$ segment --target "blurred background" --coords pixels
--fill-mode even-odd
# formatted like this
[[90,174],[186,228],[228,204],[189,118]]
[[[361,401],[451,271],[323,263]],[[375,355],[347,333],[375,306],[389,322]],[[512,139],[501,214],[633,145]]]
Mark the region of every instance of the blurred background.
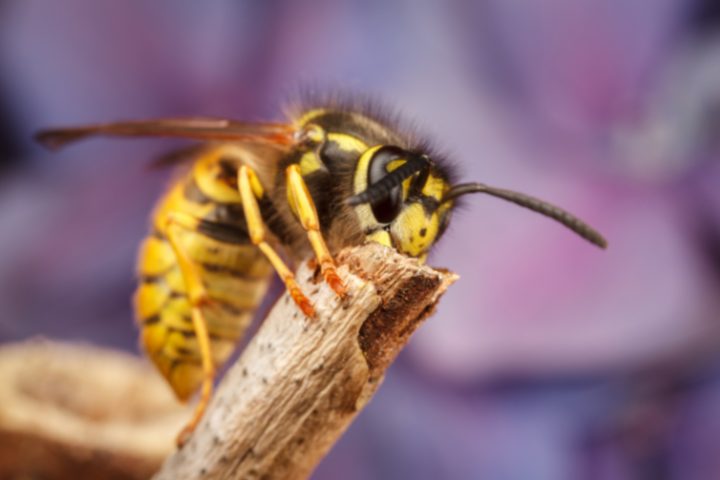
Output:
[[167,181],[169,172],[147,170],[148,160],[176,144],[164,140],[92,141],[52,155],[31,142],[34,130],[53,125],[184,115],[223,116],[240,119],[278,119],[283,101],[302,84],[325,85],[376,95],[411,118],[460,166],[463,178],[519,190],[556,203],[584,218],[608,237],[610,249],[601,252],[544,218],[490,198],[472,197],[432,256],[429,263],[450,268],[462,276],[390,371],[379,393],[317,470],[313,479],[642,479],[720,479],[720,57],[720,4],[715,0],[578,0],[220,1],[97,2],[92,0],[0,0],[0,340],[7,343],[39,335],[138,351],[130,306],[136,248],[146,230],[148,214]]

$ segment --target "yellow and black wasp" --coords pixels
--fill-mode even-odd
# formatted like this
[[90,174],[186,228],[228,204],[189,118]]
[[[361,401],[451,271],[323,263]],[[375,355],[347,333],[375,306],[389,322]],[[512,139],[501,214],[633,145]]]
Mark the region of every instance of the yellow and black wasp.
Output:
[[230,356],[266,292],[274,269],[298,306],[309,318],[314,315],[313,305],[296,284],[293,271],[284,260],[296,264],[314,254],[324,279],[339,296],[345,296],[345,287],[336,272],[332,254],[345,247],[375,241],[421,261],[445,231],[458,198],[469,193],[484,193],[505,199],[555,219],[590,242],[604,248],[607,244],[600,234],[566,211],[530,196],[477,183],[456,183],[447,163],[415,135],[398,128],[394,119],[363,103],[323,100],[294,109],[283,123],[253,123],[211,118],[187,118],[121,122],[41,131],[36,138],[51,149],[92,136],[150,137],[178,137],[201,141],[179,154],[170,154],[164,163],[179,163],[179,171],[154,210],[149,234],[141,244],[137,270],[139,283],[134,302],[143,347],[181,401],[186,400],[201,388],[201,396],[193,417],[179,437],[181,442],[196,427],[211,397],[215,372]]

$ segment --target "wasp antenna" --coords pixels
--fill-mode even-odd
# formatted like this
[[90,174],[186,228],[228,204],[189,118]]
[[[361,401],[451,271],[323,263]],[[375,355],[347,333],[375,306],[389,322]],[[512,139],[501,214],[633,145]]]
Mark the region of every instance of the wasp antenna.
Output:
[[349,205],[354,206],[365,203],[375,203],[386,197],[396,187],[402,184],[404,180],[426,169],[430,166],[430,161],[426,155],[411,157],[401,166],[394,170],[378,181],[371,185],[364,191],[350,197],[347,201]]
[[468,183],[453,186],[444,196],[441,203],[445,203],[465,194],[474,193],[485,193],[506,200],[544,215],[557,221],[591,243],[603,249],[607,248],[607,241],[600,233],[572,214],[556,206],[537,198],[514,191],[492,187],[479,183]]

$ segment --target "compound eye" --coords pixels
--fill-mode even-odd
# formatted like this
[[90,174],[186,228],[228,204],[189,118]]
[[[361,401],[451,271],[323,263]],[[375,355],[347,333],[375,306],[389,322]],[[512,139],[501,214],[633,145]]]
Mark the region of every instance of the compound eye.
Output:
[[[392,162],[406,157],[407,153],[398,147],[386,146],[378,150],[373,156],[368,167],[368,188],[389,174],[388,168]],[[389,224],[397,217],[401,210],[402,206],[402,186],[396,186],[379,200],[370,204],[373,214],[379,223]]]

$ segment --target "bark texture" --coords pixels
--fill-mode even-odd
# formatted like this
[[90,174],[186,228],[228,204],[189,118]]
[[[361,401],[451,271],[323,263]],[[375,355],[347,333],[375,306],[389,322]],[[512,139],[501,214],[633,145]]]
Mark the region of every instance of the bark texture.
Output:
[[338,258],[341,276],[349,288],[349,298],[341,300],[304,265],[297,274],[300,285],[315,304],[319,316],[313,320],[305,319],[287,295],[281,297],[239,360],[226,374],[203,420],[187,444],[168,458],[156,479],[306,479],[377,389],[387,368],[407,342],[411,334],[433,310],[439,297],[456,278],[454,274],[433,270],[376,243],[342,251]]

